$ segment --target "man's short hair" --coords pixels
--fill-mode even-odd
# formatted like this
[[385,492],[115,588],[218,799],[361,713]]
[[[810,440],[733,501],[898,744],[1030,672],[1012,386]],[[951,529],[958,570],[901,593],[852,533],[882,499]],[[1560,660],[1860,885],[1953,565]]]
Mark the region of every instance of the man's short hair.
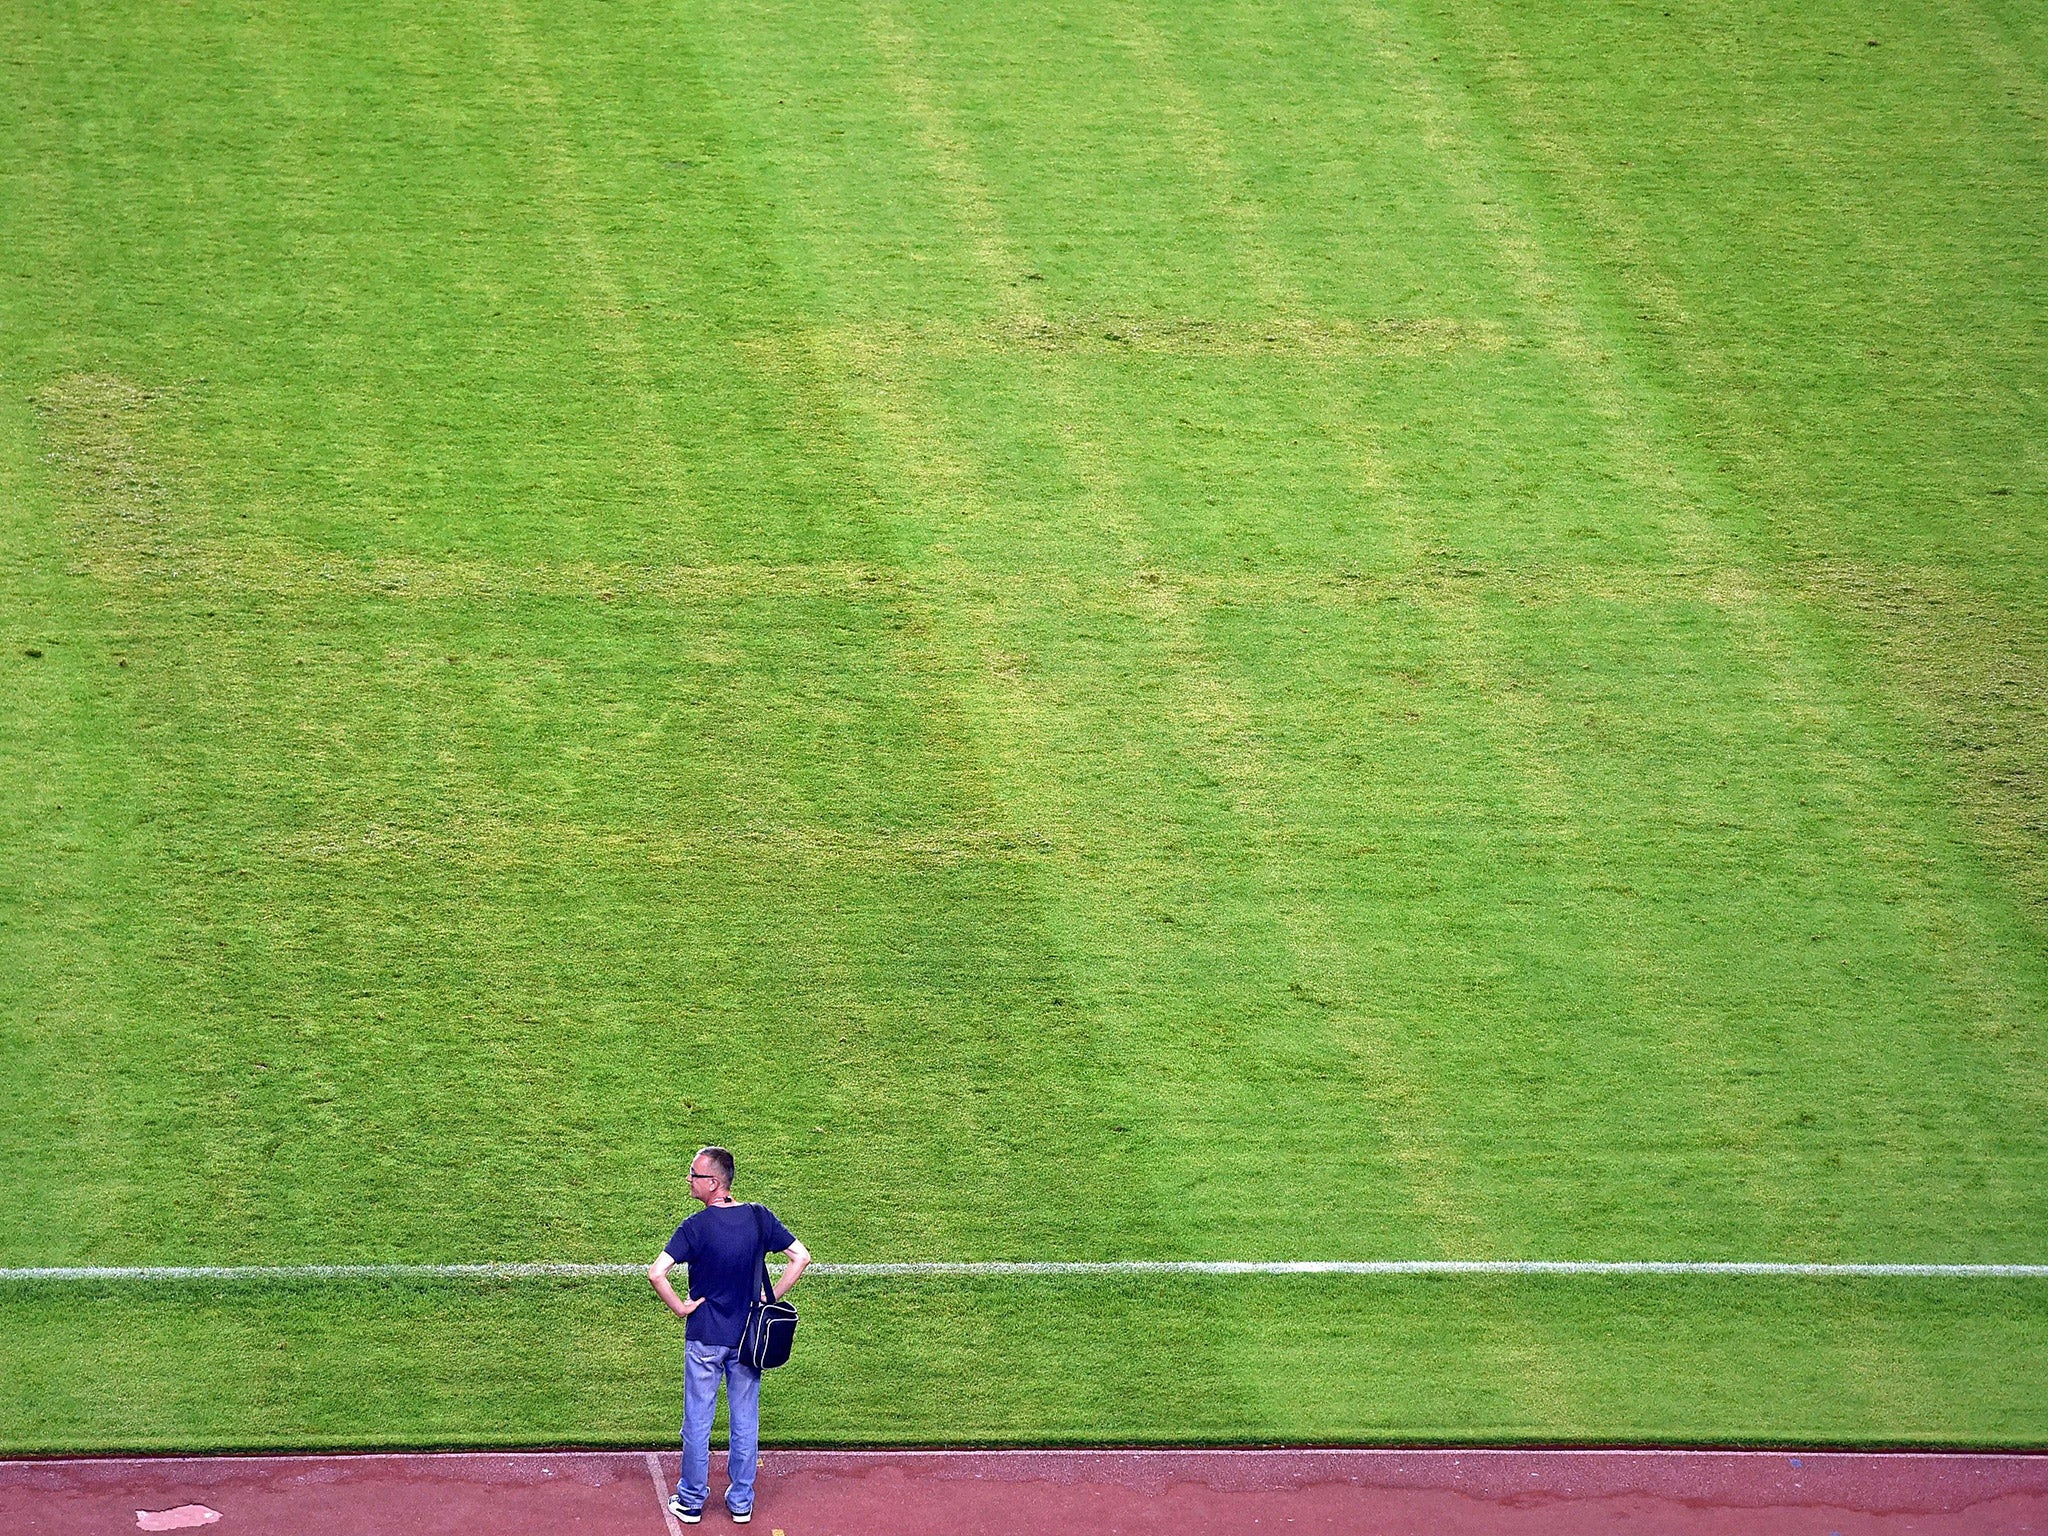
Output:
[[728,1150],[719,1146],[706,1146],[695,1157],[711,1159],[720,1181],[726,1187],[730,1187],[734,1177],[736,1165],[733,1154]]

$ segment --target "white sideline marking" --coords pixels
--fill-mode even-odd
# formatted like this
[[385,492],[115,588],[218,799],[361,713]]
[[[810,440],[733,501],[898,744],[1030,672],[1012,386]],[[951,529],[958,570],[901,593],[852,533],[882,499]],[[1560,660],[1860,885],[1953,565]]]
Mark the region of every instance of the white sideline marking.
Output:
[[650,1451],[645,1454],[645,1461],[654,1485],[660,1510],[669,1536],[682,1536],[679,1520],[668,1509],[670,1491],[656,1453]]
[[[1251,1261],[1121,1260],[1113,1261],[921,1261],[812,1264],[807,1274],[853,1278],[935,1276],[974,1277],[1035,1277],[1147,1275],[1280,1276],[1556,1275],[1567,1276],[1733,1276],[1847,1278],[2048,1278],[2048,1264],[1870,1263],[1822,1263],[1753,1261],[1392,1260],[1372,1261]],[[643,1276],[646,1266],[635,1263],[484,1262],[460,1264],[340,1264],[175,1266],[61,1266],[0,1268],[0,1283],[51,1281],[254,1281],[435,1279],[619,1278]]]

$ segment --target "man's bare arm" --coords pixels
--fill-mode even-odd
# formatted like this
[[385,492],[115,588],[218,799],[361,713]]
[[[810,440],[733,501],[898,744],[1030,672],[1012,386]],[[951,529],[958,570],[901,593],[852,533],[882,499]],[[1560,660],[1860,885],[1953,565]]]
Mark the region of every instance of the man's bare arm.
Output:
[[701,1298],[684,1299],[677,1294],[667,1276],[676,1261],[664,1251],[648,1268],[647,1274],[652,1286],[671,1311],[680,1318],[686,1318],[703,1303]]
[[793,1239],[786,1250],[791,1259],[773,1285],[773,1294],[779,1302],[797,1283],[812,1260],[810,1252],[801,1241]]

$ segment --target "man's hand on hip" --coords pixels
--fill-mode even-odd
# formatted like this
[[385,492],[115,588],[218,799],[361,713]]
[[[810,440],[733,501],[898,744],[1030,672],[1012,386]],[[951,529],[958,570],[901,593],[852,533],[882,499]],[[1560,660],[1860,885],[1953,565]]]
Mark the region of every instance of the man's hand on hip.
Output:
[[702,1298],[693,1297],[686,1300],[678,1296],[667,1276],[675,1262],[665,1250],[649,1267],[647,1273],[651,1284],[663,1301],[677,1317],[685,1319],[702,1304]]

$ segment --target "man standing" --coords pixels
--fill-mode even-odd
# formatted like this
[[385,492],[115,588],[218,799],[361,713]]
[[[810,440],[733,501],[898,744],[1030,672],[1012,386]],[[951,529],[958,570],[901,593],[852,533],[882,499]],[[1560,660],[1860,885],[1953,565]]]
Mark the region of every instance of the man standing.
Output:
[[[686,1321],[685,1403],[681,1476],[668,1510],[686,1525],[699,1522],[709,1495],[710,1444],[719,1380],[725,1381],[729,1421],[727,1508],[736,1524],[750,1521],[758,1456],[760,1372],[739,1362],[738,1347],[766,1254],[787,1251],[791,1260],[773,1286],[775,1300],[788,1294],[812,1259],[810,1253],[764,1205],[736,1203],[730,1192],[736,1164],[730,1151],[713,1145],[697,1153],[689,1174],[689,1193],[705,1207],[684,1221],[646,1273],[667,1307]],[[677,1262],[687,1266],[689,1300],[679,1298],[667,1275]]]

